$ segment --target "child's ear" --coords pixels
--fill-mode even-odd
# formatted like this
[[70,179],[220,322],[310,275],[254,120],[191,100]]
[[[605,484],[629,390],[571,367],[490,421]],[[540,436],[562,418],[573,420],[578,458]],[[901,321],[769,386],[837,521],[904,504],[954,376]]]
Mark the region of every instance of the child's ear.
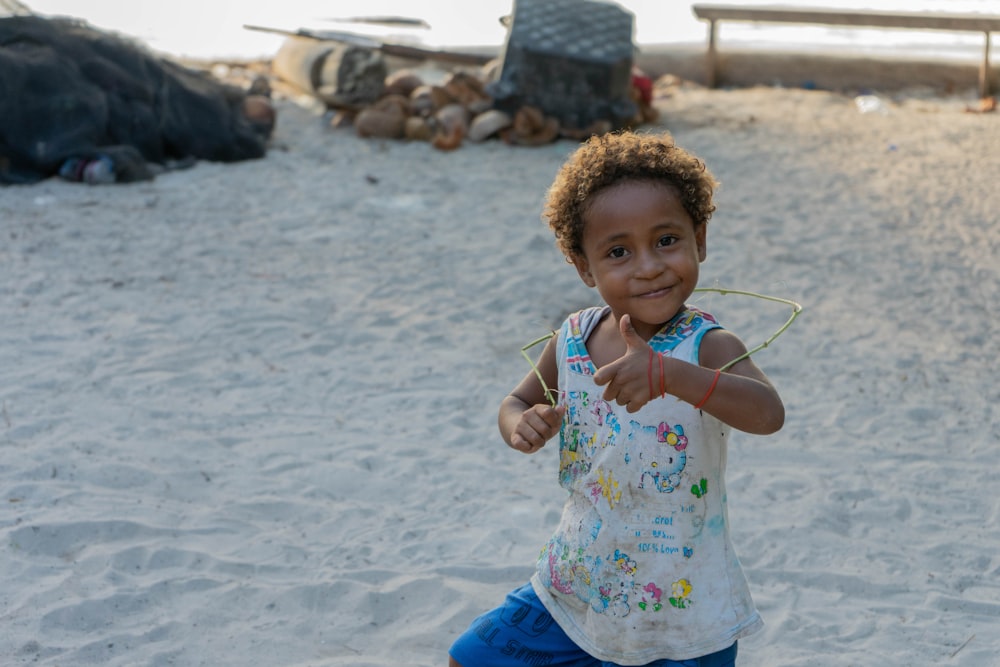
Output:
[[707,233],[707,227],[708,223],[707,221],[700,224],[696,229],[696,240],[698,252],[699,262],[705,261],[707,257],[707,245],[706,241]]
[[587,286],[593,288],[597,286],[590,271],[588,261],[582,256],[578,255],[574,255],[568,258],[570,262],[574,265],[581,279]]

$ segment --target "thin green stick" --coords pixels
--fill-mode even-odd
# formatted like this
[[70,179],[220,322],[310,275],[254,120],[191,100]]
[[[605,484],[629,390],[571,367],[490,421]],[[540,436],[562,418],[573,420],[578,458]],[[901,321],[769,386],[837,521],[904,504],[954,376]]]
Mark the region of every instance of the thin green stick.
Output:
[[704,287],[706,288],[696,288],[694,292],[714,292],[722,295],[733,294],[752,297],[788,305],[793,309],[789,318],[778,330],[762,343],[724,365],[719,370],[724,371],[755,353],[769,346],[779,336],[788,329],[804,308],[798,303],[787,299],[747,291],[721,288]]
[[539,344],[547,341],[556,335],[555,331],[540,337],[521,348],[521,354],[528,362],[540,383],[547,398],[554,408],[557,404],[557,401],[552,390],[547,385],[538,367],[528,354],[527,351],[531,348]]

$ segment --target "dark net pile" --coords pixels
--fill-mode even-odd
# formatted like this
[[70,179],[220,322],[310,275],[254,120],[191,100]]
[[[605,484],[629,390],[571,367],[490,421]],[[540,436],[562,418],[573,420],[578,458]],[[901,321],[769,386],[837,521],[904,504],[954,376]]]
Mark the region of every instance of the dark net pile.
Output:
[[156,56],[139,45],[71,19],[51,19],[34,16],[15,16],[0,19],[0,183],[30,183],[55,175],[70,162],[101,157],[114,165],[114,180],[121,182],[151,178],[153,165],[195,159],[226,162],[263,157],[268,139],[246,119],[242,108],[245,92]]

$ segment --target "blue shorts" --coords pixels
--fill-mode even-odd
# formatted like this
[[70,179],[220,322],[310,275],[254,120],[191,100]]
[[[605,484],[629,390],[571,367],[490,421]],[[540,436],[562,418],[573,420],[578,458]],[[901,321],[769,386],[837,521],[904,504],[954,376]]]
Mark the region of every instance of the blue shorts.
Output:
[[[594,658],[578,647],[565,633],[543,606],[529,583],[509,593],[503,605],[476,618],[467,630],[454,643],[449,652],[452,658],[464,667],[521,667],[548,666],[571,667],[617,667],[615,663],[603,662]],[[647,667],[734,667],[737,654],[737,643],[728,648],[700,658],[678,661],[664,659],[648,663]]]

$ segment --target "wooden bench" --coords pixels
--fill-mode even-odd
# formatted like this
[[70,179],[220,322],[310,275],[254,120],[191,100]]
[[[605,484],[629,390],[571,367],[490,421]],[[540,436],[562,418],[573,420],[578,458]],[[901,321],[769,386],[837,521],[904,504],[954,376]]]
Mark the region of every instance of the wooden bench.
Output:
[[719,77],[717,42],[717,22],[722,21],[737,21],[833,25],[853,27],[898,28],[953,31],[982,32],[985,36],[985,50],[979,73],[979,92],[982,97],[989,96],[989,62],[991,43],[991,32],[1000,31],[1000,16],[969,13],[916,12],[893,12],[776,6],[694,4],[692,8],[695,16],[709,22],[707,65],[708,86],[715,87]]

